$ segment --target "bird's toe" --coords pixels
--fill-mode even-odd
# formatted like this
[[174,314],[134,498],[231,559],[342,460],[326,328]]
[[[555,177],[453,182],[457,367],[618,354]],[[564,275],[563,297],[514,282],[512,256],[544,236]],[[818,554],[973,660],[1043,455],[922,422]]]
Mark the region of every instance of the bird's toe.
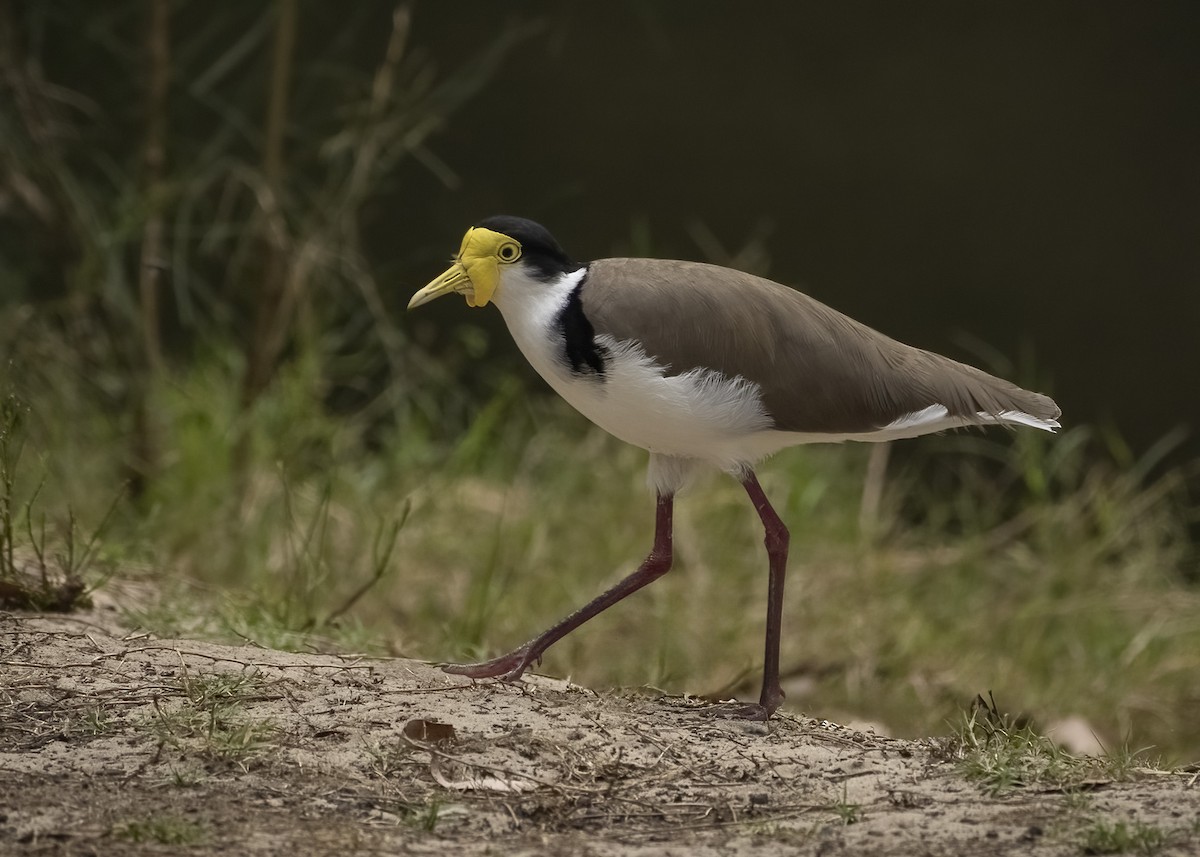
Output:
[[468,664],[445,664],[439,665],[443,672],[475,679],[496,678],[511,682],[519,679],[531,663],[523,647],[510,653],[488,661]]
[[730,719],[760,721],[767,721],[773,713],[772,709],[760,703],[747,703],[733,702],[731,703],[719,703],[703,710],[703,715],[710,718],[719,719]]

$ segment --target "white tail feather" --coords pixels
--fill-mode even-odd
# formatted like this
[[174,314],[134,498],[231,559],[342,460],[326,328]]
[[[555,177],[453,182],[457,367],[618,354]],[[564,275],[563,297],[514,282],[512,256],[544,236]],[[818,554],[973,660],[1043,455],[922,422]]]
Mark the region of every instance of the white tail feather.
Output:
[[1061,427],[1057,420],[1039,418],[1023,412],[1013,410],[1003,411],[995,415],[984,412],[978,412],[975,419],[970,419],[950,416],[947,408],[943,405],[933,405],[919,411],[908,414],[895,420],[880,430],[883,434],[895,436],[909,436],[942,430],[946,428],[959,427],[975,424],[1000,424],[1021,425],[1051,432]]

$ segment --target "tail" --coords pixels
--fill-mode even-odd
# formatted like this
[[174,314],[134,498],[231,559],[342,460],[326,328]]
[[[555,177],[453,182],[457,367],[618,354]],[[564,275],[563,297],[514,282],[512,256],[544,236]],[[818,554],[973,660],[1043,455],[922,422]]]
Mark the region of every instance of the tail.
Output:
[[952,399],[958,408],[948,407],[949,415],[975,419],[982,423],[994,423],[1026,426],[1052,432],[1061,427],[1058,419],[1061,415],[1061,409],[1054,400],[1043,394],[1027,390],[976,368],[944,358],[955,370],[950,376],[957,389]]
[[[1044,418],[1020,411],[1006,411],[994,416],[979,412],[977,416],[984,422],[996,422],[1002,424],[1022,425],[1047,431],[1054,432],[1061,427],[1057,418]],[[1061,416],[1061,412],[1056,407],[1056,413]]]
[[908,357],[908,370],[915,383],[909,394],[915,393],[915,398],[934,403],[905,414],[883,428],[889,436],[913,436],[955,427],[996,424],[1025,426],[1051,432],[1060,428],[1061,409],[1050,397],[1023,388],[970,366],[933,353],[915,350]]

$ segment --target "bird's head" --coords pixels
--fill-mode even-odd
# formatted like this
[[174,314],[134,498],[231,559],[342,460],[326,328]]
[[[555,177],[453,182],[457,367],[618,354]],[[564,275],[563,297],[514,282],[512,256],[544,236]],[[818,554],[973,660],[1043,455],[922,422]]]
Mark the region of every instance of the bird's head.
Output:
[[518,272],[531,279],[546,281],[579,268],[565,253],[545,228],[529,220],[508,216],[494,216],[486,219],[468,230],[450,267],[413,296],[407,306],[410,310],[449,293],[463,294],[469,306],[484,307],[501,292],[506,278]]

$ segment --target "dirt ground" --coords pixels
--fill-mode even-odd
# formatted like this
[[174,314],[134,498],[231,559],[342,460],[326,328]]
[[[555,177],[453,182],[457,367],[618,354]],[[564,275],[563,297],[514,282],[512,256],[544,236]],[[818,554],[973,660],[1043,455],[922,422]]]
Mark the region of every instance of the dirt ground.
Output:
[[1091,780],[1076,790],[1023,788],[995,797],[964,777],[945,740],[898,741],[787,713],[764,725],[712,718],[697,699],[597,693],[556,680],[537,677],[515,686],[453,678],[422,662],[300,654],[153,637],[120,629],[111,610],[70,617],[0,613],[0,854],[164,854],[169,853],[271,855],[373,853],[404,854],[711,855],[842,854],[955,855],[1104,853],[1087,834],[1099,822],[1167,833],[1128,847],[1141,853],[1200,854],[1200,785],[1192,773],[1139,772],[1126,781]]

